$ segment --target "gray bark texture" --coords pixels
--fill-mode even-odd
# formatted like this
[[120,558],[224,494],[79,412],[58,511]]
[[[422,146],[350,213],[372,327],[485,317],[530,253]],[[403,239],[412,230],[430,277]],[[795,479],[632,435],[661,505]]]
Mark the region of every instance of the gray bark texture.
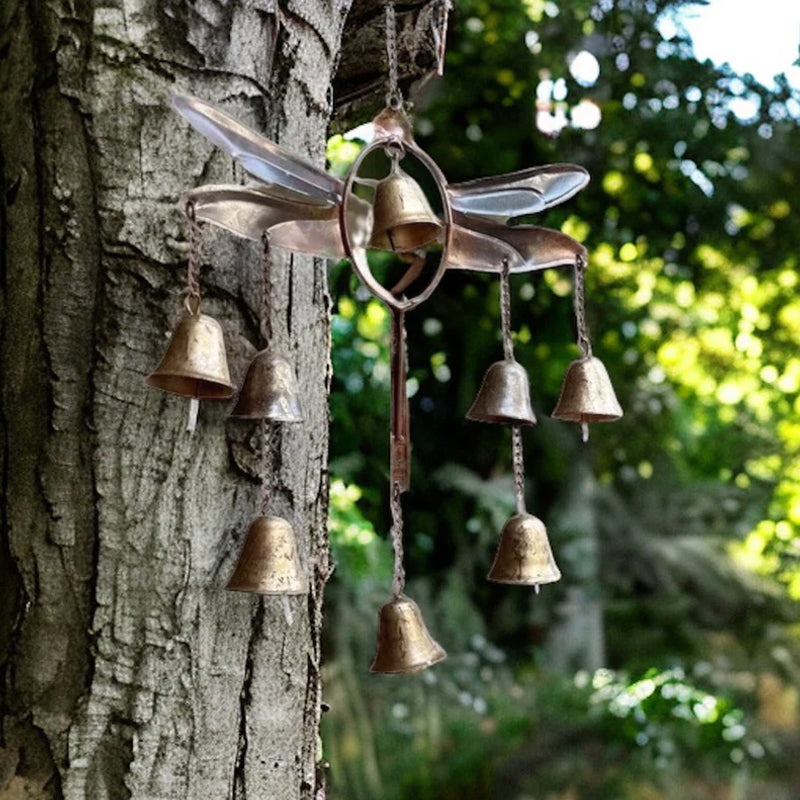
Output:
[[[0,800],[143,800],[208,799],[315,800],[325,794],[319,751],[321,598],[330,569],[326,530],[329,355],[329,301],[323,260],[274,253],[272,311],[273,341],[294,360],[306,422],[280,427],[269,509],[292,521],[312,587],[308,597],[262,598],[223,591],[248,525],[258,511],[257,426],[227,419],[228,403],[202,402],[197,433],[186,432],[187,401],[144,387],[182,310],[187,250],[186,221],[176,202],[182,191],[201,183],[232,182],[244,178],[230,160],[169,110],[169,95],[178,90],[210,100],[322,167],[326,135],[334,110],[332,83],[344,82],[350,106],[374,104],[381,63],[382,7],[369,0],[349,19],[350,0],[236,0],[4,0],[0,7],[0,146],[2,270],[1,305],[2,537],[0,541]],[[260,269],[259,246],[204,228],[200,248],[203,310],[223,324],[233,382],[239,383],[259,342]],[[402,73],[405,87],[430,68],[435,57],[429,35],[434,9],[411,2],[399,12],[410,67]]]

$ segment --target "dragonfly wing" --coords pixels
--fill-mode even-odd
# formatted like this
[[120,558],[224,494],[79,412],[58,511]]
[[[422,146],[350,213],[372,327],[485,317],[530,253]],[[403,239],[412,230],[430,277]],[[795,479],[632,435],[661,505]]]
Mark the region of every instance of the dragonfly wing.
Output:
[[587,258],[587,251],[578,241],[556,230],[537,226],[522,226],[510,227],[502,223],[477,222],[462,214],[456,214],[456,223],[453,228],[453,235],[448,262],[448,267],[488,272],[502,272],[503,259],[507,257],[510,273],[519,273],[574,264],[577,257]]
[[510,271],[521,264],[521,257],[511,246],[499,239],[481,233],[469,228],[454,224],[452,228],[451,236],[446,256],[448,269],[458,269],[483,272],[502,272],[504,260],[508,260]]
[[[339,213],[336,207],[324,207],[287,201],[269,191],[271,187],[227,185],[209,185],[192,190],[183,195],[182,202],[194,202],[196,218],[216,225],[242,237],[258,240],[265,231],[269,231],[271,244],[294,251],[332,258],[344,258],[345,254],[339,229]],[[372,206],[354,195],[347,204],[352,236],[357,246],[365,246],[372,233]]]
[[197,218],[224,228],[237,235],[252,239],[260,239],[264,231],[289,220],[303,219],[310,220],[338,219],[338,212],[335,206],[328,207],[306,204],[288,200],[269,191],[269,187],[231,185],[208,185],[191,190],[183,195],[182,201],[194,203]]
[[[342,238],[338,214],[332,217],[324,219],[299,219],[283,222],[270,229],[270,243],[274,246],[290,250],[333,259],[342,259],[347,257]],[[371,204],[354,196],[348,201],[349,230],[353,246],[359,248],[367,247],[372,234],[373,217]]]
[[457,184],[451,184],[448,188],[454,210],[471,216],[505,222],[513,218],[542,211],[568,199],[578,192],[589,182],[588,172],[580,166],[568,164],[553,164],[529,169],[509,174],[478,179]]
[[270,184],[276,184],[305,196],[307,204],[335,205],[342,199],[343,185],[340,180],[313,166],[241,123],[233,117],[209,103],[198,98],[177,94],[172,101],[173,108],[179,113],[197,130],[239,162],[250,175]]

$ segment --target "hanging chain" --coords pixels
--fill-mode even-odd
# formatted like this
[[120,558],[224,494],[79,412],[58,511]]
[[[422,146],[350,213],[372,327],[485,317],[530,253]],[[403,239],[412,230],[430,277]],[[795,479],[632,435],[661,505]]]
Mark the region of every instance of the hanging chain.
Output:
[[189,246],[187,272],[187,280],[185,304],[188,310],[195,315],[198,311],[201,297],[199,279],[199,228],[196,215],[196,209],[193,200],[186,203],[185,212],[189,222]]
[[394,562],[392,588],[394,597],[400,597],[403,593],[405,586],[405,572],[403,564],[404,557],[403,542],[403,521],[401,499],[401,488],[399,483],[393,481],[391,485],[391,495],[390,506],[392,522],[391,533],[392,544],[394,553]]
[[521,427],[517,425],[512,427],[512,459],[515,495],[516,507],[517,514],[526,514],[525,499],[524,495],[525,483],[523,449]]
[[271,324],[271,310],[270,301],[272,289],[271,276],[271,253],[269,235],[268,231],[264,231],[261,240],[262,247],[261,254],[262,284],[260,320],[261,333],[266,346],[270,343],[272,331]]
[[441,76],[444,74],[448,20],[449,13],[452,8],[452,3],[448,0],[441,0],[438,9],[438,19],[434,28],[434,36],[437,49],[437,66],[436,75]]
[[271,493],[272,479],[272,473],[274,465],[274,426],[272,421],[268,419],[262,419],[260,425],[261,442],[260,465],[261,494],[260,501],[261,515],[267,515]]
[[388,65],[388,89],[386,97],[386,105],[394,109],[402,108],[403,100],[399,86],[397,42],[396,17],[395,6],[393,2],[388,2],[385,7],[385,13],[386,45]]
[[509,277],[510,272],[508,259],[504,259],[501,272],[500,287],[501,323],[504,356],[506,360],[513,360],[514,356],[513,343],[511,332],[511,307]]
[[577,342],[584,358],[590,357],[592,353],[591,344],[587,329],[585,314],[585,270],[586,264],[584,256],[580,255],[576,258],[574,270],[574,312],[576,320],[577,330]]

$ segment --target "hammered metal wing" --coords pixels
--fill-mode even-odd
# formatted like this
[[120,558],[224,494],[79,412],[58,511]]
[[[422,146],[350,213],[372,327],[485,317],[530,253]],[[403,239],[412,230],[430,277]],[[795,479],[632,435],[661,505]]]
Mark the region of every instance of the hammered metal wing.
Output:
[[543,211],[572,197],[588,183],[589,175],[585,168],[570,164],[556,164],[537,167],[503,175],[481,178],[447,186],[453,209],[469,216],[507,223],[510,219]]
[[302,195],[306,203],[320,205],[336,205],[341,201],[343,185],[340,180],[313,166],[241,123],[233,117],[211,104],[198,98],[184,95],[175,95],[172,100],[173,108],[204,136],[230,154],[250,175],[269,184],[274,184]]

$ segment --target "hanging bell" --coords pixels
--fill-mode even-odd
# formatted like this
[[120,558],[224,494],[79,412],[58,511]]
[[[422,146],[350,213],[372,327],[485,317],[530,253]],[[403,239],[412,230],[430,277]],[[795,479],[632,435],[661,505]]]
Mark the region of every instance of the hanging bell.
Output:
[[282,422],[299,422],[303,420],[299,397],[298,383],[292,365],[287,359],[268,348],[257,353],[249,367],[235,406],[229,416],[250,419],[265,419]]
[[420,186],[414,179],[398,167],[394,167],[392,173],[377,184],[373,202],[374,225],[370,246],[375,249],[398,252],[409,252],[425,246],[437,239],[442,227]]
[[605,422],[617,420],[623,416],[623,412],[617,399],[607,371],[603,364],[598,358],[591,356],[584,356],[570,364],[565,375],[558,403],[551,416],[556,419],[580,423]]
[[273,516],[260,516],[253,521],[248,530],[236,567],[227,584],[227,590],[270,595],[281,594],[290,595],[305,594],[309,589],[299,561],[293,529],[288,520]]
[[410,673],[418,672],[446,659],[446,652],[431,636],[427,629],[418,605],[404,594],[394,598],[380,608],[379,617],[376,654],[370,668],[370,672],[387,674]]
[[528,375],[524,368],[516,360],[508,359],[492,363],[485,374],[477,396],[466,415],[467,419],[475,421],[513,425],[533,425],[537,421],[531,405]]
[[193,311],[189,305],[172,335],[166,352],[158,366],[146,379],[147,385],[181,396],[205,399],[227,399],[235,391],[230,379],[221,326],[214,318],[199,313],[199,303]]
[[558,581],[562,575],[555,562],[544,523],[535,516],[528,514],[519,514],[510,518],[503,527],[497,552],[492,566],[487,577],[490,581],[509,584],[538,586],[542,584]]

